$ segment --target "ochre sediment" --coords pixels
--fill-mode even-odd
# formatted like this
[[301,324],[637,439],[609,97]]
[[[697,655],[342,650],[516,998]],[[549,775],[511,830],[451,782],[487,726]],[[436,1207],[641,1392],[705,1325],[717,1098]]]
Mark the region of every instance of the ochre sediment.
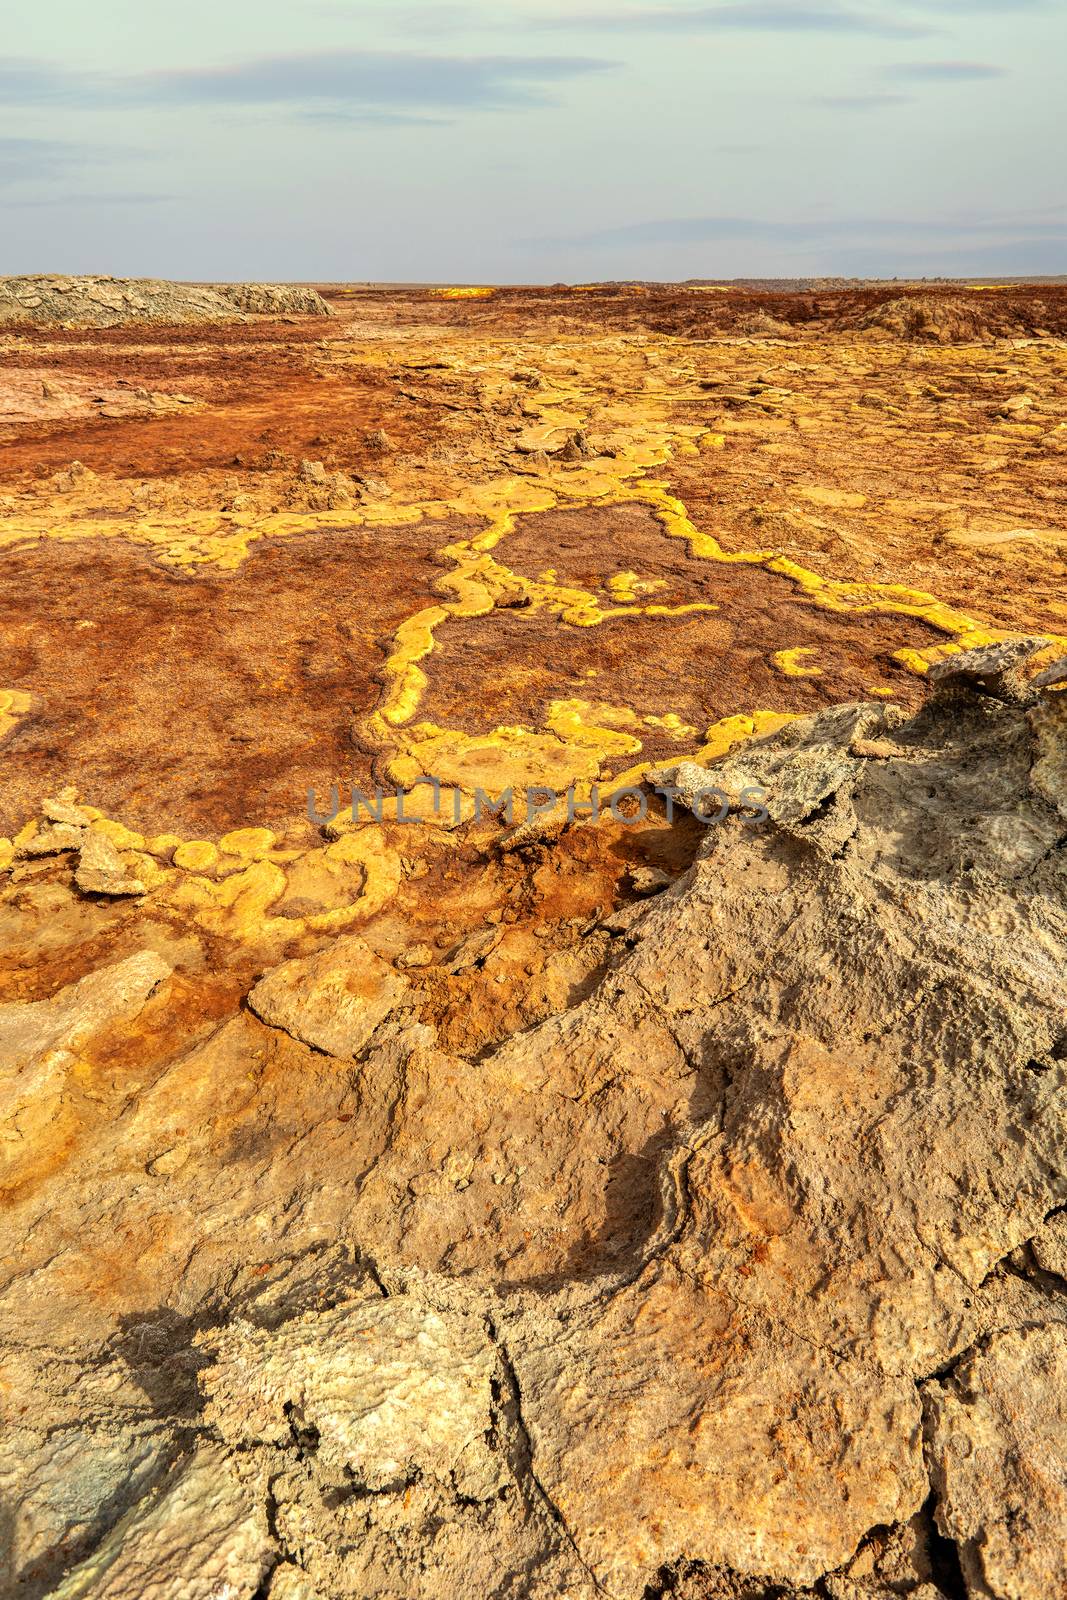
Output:
[[[241,1600],[414,1600],[505,1592],[523,1600],[959,1594],[1038,1600],[1063,1588],[1062,1340],[1067,699],[1056,663],[1067,654],[1067,290],[783,295],[583,284],[580,290],[324,291],[335,315],[284,322],[0,329],[0,1396],[15,1445],[0,1480],[16,1595],[136,1597],[145,1570],[173,1589],[203,1571]],[[604,808],[595,824],[550,803],[527,823],[525,793],[540,788]],[[724,796],[720,825],[699,820],[706,785]],[[407,794],[350,814],[352,791]]]
[[[85,562],[108,561],[107,544],[141,548],[162,577],[167,570],[199,579],[198,606],[176,592],[175,604],[145,603],[153,628],[197,626],[194,613],[212,614],[196,653],[202,671],[255,651],[262,666],[253,693],[279,695],[263,719],[287,725],[283,661],[276,664],[256,632],[271,633],[278,606],[302,605],[297,582],[281,593],[280,574],[328,584],[320,546],[334,550],[337,579],[353,598],[338,597],[310,631],[338,671],[303,675],[299,715],[316,693],[334,704],[333,727],[307,726],[317,780],[346,777],[349,707],[357,724],[357,740],[379,775],[408,783],[436,760],[435,774],[467,785],[548,782],[563,787],[609,773],[622,735],[644,752],[649,736],[611,726],[632,712],[640,718],[673,716],[699,729],[689,751],[708,747],[708,728],[734,716],[809,710],[854,694],[892,694],[914,704],[907,680],[950,650],[999,639],[1022,621],[913,583],[903,550],[893,576],[820,571],[811,561],[833,520],[906,529],[922,505],[886,481],[872,494],[861,444],[842,444],[828,464],[837,483],[795,481],[792,511],[753,505],[745,538],[729,540],[725,528],[736,521],[722,468],[755,447],[770,461],[829,454],[812,430],[905,433],[893,425],[908,400],[937,400],[937,428],[919,430],[930,448],[950,454],[962,443],[960,413],[972,402],[979,350],[922,346],[886,369],[883,349],[857,335],[781,348],[750,342],[654,342],[596,332],[553,343],[547,351],[522,336],[521,301],[472,332],[440,330],[455,342],[443,361],[438,336],[417,326],[397,333],[398,350],[382,349],[379,328],[339,319],[324,342],[286,335],[260,364],[291,378],[297,396],[317,381],[325,392],[319,410],[349,424],[348,393],[367,423],[380,416],[392,451],[370,459],[374,472],[387,471],[389,498],[350,481],[326,510],[316,483],[282,487],[280,467],[230,475],[231,508],[189,505],[212,489],[195,467],[210,457],[209,440],[225,427],[233,433],[233,407],[188,394],[180,423],[113,418],[109,424],[111,462],[121,462],[127,449],[150,465],[155,453],[139,444],[145,430],[178,429],[193,482],[75,475],[58,496],[29,485],[13,498],[0,525],[0,543],[9,553],[6,582],[14,610],[28,584],[38,593],[79,593],[78,580],[50,566],[74,543]],[[631,650],[636,661],[658,655],[669,672],[702,646],[717,653],[718,694],[713,705],[676,704],[661,686],[639,707],[624,679]],[[1056,447],[1061,426],[1038,398],[1021,423],[1009,409],[977,440],[977,467],[988,467],[990,441],[1033,460],[1037,440]],[[277,822],[287,808],[275,785],[257,784],[253,763],[238,782],[240,817],[219,814],[220,827],[238,819]],[[523,695],[522,678],[530,665],[544,668],[546,640],[566,640],[572,687],[567,693]],[[227,343],[213,332],[213,344],[199,330],[170,351],[183,376],[211,368],[212,352]],[[1041,528],[978,534],[966,525],[946,535],[987,551],[994,538],[1025,555]],[[1055,391],[1057,345],[1012,347],[1027,382],[1047,373]],[[122,365],[160,382],[163,350],[130,342],[121,349]],[[73,621],[95,636],[85,644],[127,654],[119,619],[103,626],[98,616]],[[278,748],[262,750],[264,763],[293,774],[292,798],[306,787],[300,761]],[[1025,625],[1047,626],[1052,658],[1063,606],[1040,604]],[[53,343],[35,355],[61,367],[74,355],[81,371],[89,350]],[[48,639],[55,675],[66,684],[87,677]],[[213,575],[233,574],[247,588],[246,602],[204,584]],[[584,701],[608,709],[600,724],[557,703]],[[558,549],[561,518],[575,541],[568,574]],[[570,629],[606,630],[610,643],[566,639]],[[788,375],[766,382],[761,368],[788,354]],[[108,365],[114,333],[97,334],[96,363]],[[863,490],[839,486],[854,455]],[[258,416],[244,405],[246,425],[263,421],[262,378],[256,378]],[[572,461],[542,454],[579,437]],[[490,641],[502,621],[508,670]],[[845,526],[834,534],[846,554],[857,547]],[[142,694],[167,692],[136,671]],[[463,449],[443,448],[442,419]],[[26,772],[25,790],[42,787],[43,771]],[[778,638],[760,639],[759,617],[766,616]],[[706,508],[688,510],[695,480]],[[334,456],[357,453],[353,431]],[[96,460],[74,430],[69,446]],[[464,665],[482,674],[482,683],[463,682]],[[175,676],[174,691],[188,705],[188,685]],[[956,524],[976,520],[965,500]],[[233,388],[252,384],[239,364]],[[268,503],[304,499],[300,511]],[[949,503],[938,505],[939,523],[950,522]],[[141,758],[140,784],[156,778]],[[380,317],[384,301],[359,302]],[[892,460],[878,464],[883,480],[891,476]],[[53,629],[66,630],[69,618],[57,614]]]

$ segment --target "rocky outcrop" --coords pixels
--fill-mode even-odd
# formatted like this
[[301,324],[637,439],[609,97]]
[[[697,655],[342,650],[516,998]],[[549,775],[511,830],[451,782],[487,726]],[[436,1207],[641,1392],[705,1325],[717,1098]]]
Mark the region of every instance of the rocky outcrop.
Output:
[[250,314],[272,317],[297,315],[324,316],[335,316],[333,308],[317,291],[307,285],[243,283],[214,285],[216,291],[239,309]]
[[185,284],[153,279],[121,279],[105,276],[42,275],[0,278],[0,323],[67,324],[74,326],[109,327],[142,322],[188,323],[239,320],[242,314],[270,316],[295,315],[330,316],[333,308],[315,291],[305,286],[256,284],[212,285]]
[[[871,704],[836,707],[675,778],[684,804],[706,781],[738,806],[707,833],[688,873],[600,926],[612,949],[596,980],[560,1014],[472,1059],[441,1049],[414,987],[350,935],[283,963],[251,984],[247,1007],[140,1070],[135,1092],[83,1029],[69,1071],[99,1097],[93,1127],[19,1188],[7,1213],[0,1314],[5,1397],[20,1444],[4,1490],[14,1521],[11,1594],[427,1597],[461,1594],[549,1597],[958,1596],[1043,1600],[1065,1588],[1062,1214],[1067,1153],[1067,722],[1061,690],[1033,691],[1014,674],[1027,652],[1000,653],[942,680],[916,717]],[[2,1035],[50,1059],[83,1013],[133,1016],[162,969],[97,973],[53,999],[0,1009]]]
[[254,1594],[273,1564],[274,1543],[267,1526],[264,1504],[264,1482],[242,1482],[242,1463],[224,1450],[210,1444],[179,1465],[170,1480],[133,1507],[89,1557],[71,1572],[55,1592],[56,1600],[115,1600],[135,1594],[149,1600],[167,1600],[174,1596],[196,1600],[225,1595]]
[[49,1000],[10,1004],[0,1007],[0,1151],[15,1159],[27,1149],[32,1153],[36,1133],[64,1115],[65,1104],[78,1092],[79,1069],[85,1052],[114,1031],[133,1025],[155,988],[170,975],[171,968],[158,956],[148,951],[86,976]]
[[1067,1479],[1064,1474],[1067,1427],[1067,1323],[1059,1318],[1041,1326],[1029,1326],[995,1334],[962,1359],[944,1381],[927,1385],[930,1453],[941,1529],[959,1548],[962,1571],[970,1593],[983,1596],[1067,1593]]
[[842,326],[909,341],[943,344],[954,344],[1033,335],[1046,308],[1039,303],[1019,306],[1005,303],[974,291],[965,295],[916,293],[889,299],[868,310],[846,316]]

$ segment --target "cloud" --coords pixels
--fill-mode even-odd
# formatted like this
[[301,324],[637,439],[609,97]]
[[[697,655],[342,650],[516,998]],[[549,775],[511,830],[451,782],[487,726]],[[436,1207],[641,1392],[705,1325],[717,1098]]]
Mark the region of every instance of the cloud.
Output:
[[[488,22],[484,5],[443,3],[439,0],[427,0],[422,4],[392,4],[374,20],[387,27],[390,33],[404,37],[429,37],[483,29]],[[369,20],[365,0],[306,0],[300,11],[335,22],[351,21],[366,24]]]
[[52,63],[0,56],[0,102],[7,105],[32,104],[45,104],[63,101],[80,76]]
[[235,105],[328,103],[340,107],[434,109],[496,109],[550,104],[548,88],[575,77],[609,69],[611,62],[579,56],[448,56],[403,52],[342,50],[259,58],[224,67],[169,70],[145,74],[129,82],[129,92],[162,104],[212,104]]
[[175,201],[176,195],[130,192],[98,192],[74,191],[42,197],[32,197],[5,199],[4,203],[5,209],[38,209],[42,208],[88,206],[94,209],[107,206],[134,206],[155,205]]
[[901,277],[942,276],[953,278],[995,274],[999,277],[1062,276],[1067,247],[1067,228],[1057,237],[1037,237],[1025,230],[995,242],[983,241],[961,246],[938,244],[923,249],[883,247],[878,250],[844,247],[835,262],[835,270],[858,276],[885,276],[891,273]]
[[352,110],[342,107],[332,107],[297,113],[297,120],[306,124],[324,126],[411,128],[424,128],[453,126],[454,118],[436,116],[422,116],[397,112]]
[[731,216],[664,219],[627,224],[595,231],[564,241],[553,241],[595,246],[607,246],[633,244],[669,244],[673,245],[753,239],[806,238],[818,231],[811,223],[790,223],[765,219]]
[[[417,33],[425,37],[482,29],[486,26],[487,17],[484,5],[442,3],[442,0],[433,0],[430,4],[391,4],[379,20],[388,24],[390,31],[410,37]],[[330,8],[335,19],[345,12],[354,19],[363,20],[367,14],[364,0],[334,0]]]
[[1007,68],[988,63],[954,60],[929,62],[897,63],[884,68],[884,76],[902,81],[923,82],[962,82],[991,80],[1008,76]]
[[424,109],[483,110],[551,105],[550,89],[566,80],[612,68],[614,62],[582,56],[448,56],[425,53],[342,49],[254,58],[222,66],[165,69],[118,76],[72,71],[49,63],[0,59],[0,100],[11,106],[60,103],[96,109],[118,105],[152,105],[158,107],[295,105],[306,111],[315,105],[375,111],[402,108],[418,113]]
[[1051,10],[1052,0],[906,0],[908,9],[939,13],[970,14],[1002,14],[1014,17],[1018,13],[1023,11],[1038,12]]
[[[141,149],[133,151],[116,147],[98,146],[77,142],[29,137],[0,136],[0,189],[6,190],[23,185],[45,182],[69,176],[80,168],[111,161],[117,156],[137,159],[145,153]],[[5,198],[5,205],[15,203]]]
[[59,141],[32,138],[0,137],[0,185],[52,177],[83,158],[77,146]]
[[849,112],[867,112],[914,103],[914,96],[892,93],[872,93],[864,95],[819,96],[812,99],[811,104],[833,110]]
[[791,3],[773,3],[769,0],[749,0],[745,3],[692,7],[671,6],[618,9],[608,13],[578,12],[552,19],[541,19],[535,24],[542,27],[607,31],[648,31],[669,32],[736,31],[864,35],[882,37],[921,37],[933,31],[927,25],[902,19],[890,10],[857,10],[833,4],[817,6]]
[[814,218],[790,220],[733,216],[713,216],[651,220],[602,229],[564,240],[523,242],[601,247],[652,245],[682,245],[736,241],[773,241],[816,244],[826,240],[905,239],[909,236],[986,239],[990,236],[1027,233],[1031,238],[1060,239],[1066,226],[1062,219],[1046,223],[981,215],[929,218],[872,217]]

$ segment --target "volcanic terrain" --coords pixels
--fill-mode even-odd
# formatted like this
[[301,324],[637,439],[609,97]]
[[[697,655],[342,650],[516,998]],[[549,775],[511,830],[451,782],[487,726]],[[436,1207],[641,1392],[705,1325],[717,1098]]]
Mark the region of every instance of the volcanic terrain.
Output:
[[48,278],[0,281],[0,1390],[8,1442],[0,1478],[7,1599],[428,1600],[433,1598],[1042,1600],[1067,1593],[1067,666],[1067,288],[1053,285],[390,287],[187,286]]

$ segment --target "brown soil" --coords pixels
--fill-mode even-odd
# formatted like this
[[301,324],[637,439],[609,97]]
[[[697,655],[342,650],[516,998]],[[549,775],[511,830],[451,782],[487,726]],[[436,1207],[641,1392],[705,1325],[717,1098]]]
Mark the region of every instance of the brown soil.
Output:
[[[1067,288],[767,291],[609,286],[598,292],[505,289],[484,300],[450,301],[425,290],[325,290],[338,315],[325,322],[11,331],[0,340],[0,381],[15,398],[0,441],[0,530],[27,516],[64,529],[64,542],[24,538],[4,553],[0,689],[30,689],[36,709],[5,741],[2,828],[17,828],[46,791],[70,780],[130,824],[204,832],[300,816],[305,788],[368,774],[371,756],[354,727],[379,697],[381,668],[401,622],[448,595],[443,545],[481,529],[481,517],[312,531],[315,511],[335,502],[298,472],[305,458],[346,475],[351,503],[433,504],[530,466],[516,445],[557,391],[571,395],[597,450],[620,400],[673,423],[719,430],[723,449],[675,457],[655,473],[726,550],[777,550],[826,578],[908,584],[999,628],[1067,632],[1067,575],[1061,531],[1067,509],[1067,457],[1059,431],[1067,390],[1056,340],[997,345],[979,359],[948,344],[886,344],[858,324],[902,300],[919,308],[972,306],[989,325],[1057,329],[1067,316]],[[505,722],[539,727],[551,699],[610,700],[645,718],[673,712],[696,728],[751,709],[805,711],[882,686],[912,704],[918,684],[890,658],[903,646],[921,649],[945,640],[916,619],[823,611],[764,568],[696,560],[644,507],[580,505],[518,518],[495,557],[519,576],[549,569],[611,606],[610,577],[637,573],[640,604],[714,603],[716,612],[680,617],[628,617],[577,629],[536,608],[440,623],[417,716],[475,733]],[[284,541],[256,541],[237,572],[167,568],[141,542],[141,523],[178,526],[194,510],[224,534],[229,505],[263,518],[280,508],[297,519]],[[774,652],[804,645],[821,677],[787,678],[773,666]],[[650,728],[644,756],[685,753]],[[81,523],[105,526],[120,537],[78,541]],[[96,476],[71,477],[72,460]]]
[[[331,286],[331,319],[87,330],[0,328],[0,1005],[0,1145],[0,1365],[17,1444],[8,1473],[14,1583],[43,1596],[76,1561],[133,1540],[105,1581],[155,1562],[167,1593],[232,1557],[240,1593],[315,1593],[714,1594],[963,1591],[955,1551],[929,1513],[946,1471],[982,1468],[938,1516],[961,1552],[1007,1551],[1002,1590],[1042,1597],[1063,1542],[1061,1500],[1040,1501],[1067,1355],[1046,1361],[1064,1260],[1054,1092],[1063,1063],[1063,695],[1029,708],[972,687],[950,684],[910,723],[931,653],[1002,632],[1051,634],[1043,656],[1067,654],[1067,289],[614,287],[500,290],[481,299]],[[446,827],[308,822],[305,792],[416,769],[428,750],[497,791],[529,771],[590,774],[607,727],[641,748],[601,762],[600,775],[691,758],[719,719],[816,711],[880,691],[886,698],[789,725],[715,769],[731,792],[765,774],[774,819],[707,828],[681,811],[523,830],[491,818]],[[386,1397],[380,1429],[335,1407],[358,1377],[350,1329],[373,1300],[382,1322],[361,1356]],[[1005,1339],[1046,1349],[1003,1379],[974,1380]],[[264,975],[288,988],[291,1012],[268,1026],[253,995]],[[377,991],[396,1005],[369,1035],[351,998]],[[300,1326],[309,1342],[289,1375],[278,1352]],[[239,1367],[249,1404],[216,1408]],[[1039,1508],[1022,1541],[1004,1506]],[[470,1374],[480,1410],[448,1401]],[[920,293],[928,336],[907,335]],[[584,733],[560,701],[590,706]],[[340,1304],[346,1332],[318,1334]]]
[[[927,306],[952,305],[971,297],[982,306],[978,314],[984,331],[990,338],[1044,332],[1055,337],[1067,336],[1067,283],[1014,284],[976,291],[950,284],[854,285],[833,289],[803,284],[789,290],[748,286],[708,288],[685,285],[605,285],[589,292],[562,286],[497,289],[492,299],[455,301],[438,298],[423,289],[390,291],[388,313],[398,326],[413,317],[449,327],[498,326],[502,320],[519,317],[528,325],[572,330],[579,335],[593,326],[605,330],[654,332],[696,338],[751,332],[768,336],[768,330],[751,328],[751,318],[769,317],[789,328],[820,333],[853,331],[862,318],[876,317],[882,307],[914,299]],[[345,313],[379,313],[380,292],[324,287],[324,296]],[[973,328],[961,331],[961,337],[974,338]]]
[[260,546],[238,576],[180,575],[161,568],[125,543],[48,543],[7,553],[0,569],[0,682],[33,691],[37,707],[5,747],[0,832],[13,830],[57,786],[74,783],[87,801],[141,829],[217,834],[257,817],[267,824],[303,814],[307,787],[369,777],[368,761],[353,746],[353,720],[373,705],[390,636],[420,596],[428,604],[434,570],[428,559],[440,539],[463,532],[438,526],[375,532],[358,529]]
[[154,329],[148,346],[120,330],[95,330],[91,333],[35,333],[31,347],[1,352],[0,398],[4,391],[4,369],[32,368],[36,377],[60,387],[65,376],[107,387],[188,395],[197,405],[174,415],[114,419],[100,414],[69,421],[57,405],[57,416],[0,429],[0,483],[18,483],[58,471],[76,459],[92,470],[124,478],[171,478],[191,472],[214,470],[278,477],[308,456],[347,470],[377,470],[380,454],[367,444],[367,434],[384,429],[398,451],[433,439],[435,418],[398,394],[387,374],[368,366],[347,366],[339,373],[307,371],[322,331],[271,323],[257,328]]
[[[942,642],[944,636],[920,621],[904,617],[844,616],[814,607],[785,579],[750,566],[718,566],[688,560],[683,547],[659,537],[655,556],[642,560],[639,540],[620,537],[643,574],[665,574],[666,588],[653,597],[656,603],[685,604],[697,600],[721,607],[717,612],[667,617],[634,616],[611,618],[594,627],[570,627],[540,612],[499,608],[490,619],[448,622],[440,628],[436,666],[422,711],[430,721],[483,733],[502,723],[541,727],[550,701],[571,697],[626,705],[643,718],[672,710],[699,731],[744,707],[801,714],[846,700],[869,698],[873,689],[890,688],[897,703],[916,706],[921,695],[916,679],[891,658],[902,648],[924,649]],[[585,576],[595,555],[584,536],[568,550],[564,514],[528,520],[538,530],[539,553],[523,551],[534,573],[552,558],[565,580],[568,553]],[[801,664],[819,669],[819,677],[791,678],[773,667],[772,654],[800,645],[813,651]],[[678,744],[651,731],[645,737],[643,758],[677,756]],[[619,530],[613,513],[599,512],[587,531],[594,542],[598,526],[607,540]],[[509,544],[507,558],[517,567],[518,546]]]

